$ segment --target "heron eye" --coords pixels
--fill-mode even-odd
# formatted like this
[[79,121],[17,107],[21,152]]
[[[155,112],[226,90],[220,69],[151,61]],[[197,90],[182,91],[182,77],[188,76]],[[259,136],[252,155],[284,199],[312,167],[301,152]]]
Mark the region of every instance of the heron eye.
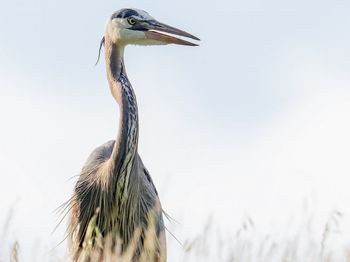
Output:
[[131,25],[135,25],[136,24],[136,20],[132,17],[131,17],[127,19],[128,23]]

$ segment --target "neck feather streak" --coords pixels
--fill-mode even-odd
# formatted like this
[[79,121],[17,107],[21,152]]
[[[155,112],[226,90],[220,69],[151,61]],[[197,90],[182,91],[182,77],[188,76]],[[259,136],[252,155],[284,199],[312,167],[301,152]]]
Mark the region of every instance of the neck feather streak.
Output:
[[124,47],[106,39],[106,62],[107,76],[112,94],[119,105],[120,111],[120,122],[116,140],[111,157],[111,161],[113,173],[113,177],[118,184],[117,190],[121,190],[125,193],[125,187],[128,183],[129,175],[131,171],[137,151],[138,141],[138,111],[136,97],[126,74],[123,59]]

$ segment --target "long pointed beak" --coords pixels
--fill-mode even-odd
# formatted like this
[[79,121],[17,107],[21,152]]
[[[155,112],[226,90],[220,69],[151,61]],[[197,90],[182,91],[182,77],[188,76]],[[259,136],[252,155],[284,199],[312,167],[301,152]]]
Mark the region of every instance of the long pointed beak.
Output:
[[145,34],[148,39],[150,39],[162,42],[166,44],[174,44],[192,46],[198,46],[198,44],[190,42],[180,38],[176,37],[177,36],[185,37],[199,41],[201,40],[193,35],[181,30],[170,26],[159,22],[157,21],[148,21],[146,25],[146,29]]

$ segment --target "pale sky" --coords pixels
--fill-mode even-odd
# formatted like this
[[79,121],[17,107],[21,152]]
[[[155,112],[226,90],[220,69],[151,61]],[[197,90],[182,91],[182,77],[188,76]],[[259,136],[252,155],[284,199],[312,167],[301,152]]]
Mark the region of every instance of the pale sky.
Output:
[[[124,7],[136,7],[147,11],[158,20],[190,32],[202,39],[200,47],[165,46],[159,47],[128,47],[125,56],[128,74],[137,96],[140,113],[140,129],[139,152],[158,189],[164,209],[180,223],[167,226],[174,230],[180,240],[195,236],[199,232],[211,214],[219,227],[234,231],[245,216],[251,216],[259,228],[278,224],[282,225],[291,217],[301,216],[306,201],[322,225],[333,208],[343,212],[345,220],[350,218],[350,163],[350,75],[350,1],[304,1],[256,0],[241,1],[221,0],[134,1],[0,0],[0,177],[0,240],[5,248],[0,251],[0,259],[7,258],[7,248],[16,238],[20,241],[23,261],[32,261],[32,252],[42,256],[63,238],[64,224],[53,234],[50,234],[58,220],[53,210],[71,196],[75,179],[90,152],[97,146],[115,137],[118,120],[118,108],[111,96],[107,85],[103,60],[94,68],[99,42],[103,34],[106,21],[113,12]],[[1,229],[12,205],[15,209],[9,230]],[[64,250],[61,244],[57,252]]]

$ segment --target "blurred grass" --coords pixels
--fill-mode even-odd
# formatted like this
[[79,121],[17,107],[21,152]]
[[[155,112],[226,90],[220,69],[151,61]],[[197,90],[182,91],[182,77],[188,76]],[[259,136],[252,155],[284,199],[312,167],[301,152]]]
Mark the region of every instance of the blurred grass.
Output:
[[[180,260],[173,259],[172,252],[179,252],[179,250],[175,251],[172,248],[168,250],[168,261],[181,261],[186,262],[199,261],[204,262],[208,261],[237,262],[266,262],[277,261],[290,262],[321,261],[319,262],[339,261],[350,262],[350,245],[339,246],[335,240],[340,234],[340,225],[344,215],[340,212],[335,210],[330,213],[328,220],[325,222],[322,234],[313,234],[313,217],[304,217],[299,225],[295,225],[285,229],[285,232],[273,232],[261,233],[262,230],[257,228],[252,218],[248,217],[244,219],[241,226],[233,233],[223,232],[217,224],[210,218],[202,231],[195,237],[186,240],[180,250],[182,252]],[[87,239],[86,246],[88,247],[87,256],[93,261],[114,261],[127,262],[131,261],[133,250],[131,246],[126,253],[122,255],[120,253],[120,245],[118,245],[113,252],[103,250],[112,250],[110,249],[104,249],[101,239],[96,240],[100,250],[93,249],[91,239]],[[19,243],[15,241],[8,252],[8,260],[0,260],[2,262],[8,261],[13,262],[21,261],[21,252]],[[57,256],[52,256],[51,261],[67,261],[65,253]],[[3,229],[7,231],[13,216],[13,209],[7,220]],[[170,237],[170,242],[168,246],[173,246],[176,240]],[[143,254],[144,259],[141,261],[150,261],[146,254]],[[88,229],[98,232],[98,228],[92,228]],[[152,242],[147,244],[152,250]],[[293,233],[285,233],[292,229]],[[27,257],[22,260],[28,261]],[[0,253],[2,247],[0,242]],[[4,231],[2,235],[7,235]]]
[[238,228],[235,234],[228,236],[213,228],[213,223],[209,222],[201,234],[191,241],[186,243],[186,255],[184,261],[222,261],[227,262],[240,261],[244,262],[259,261],[263,262],[278,261],[298,261],[302,262],[307,261],[320,261],[324,262],[331,261],[350,261],[350,249],[345,247],[344,249],[339,251],[337,246],[332,244],[332,237],[337,236],[340,222],[343,216],[339,211],[332,211],[327,221],[324,226],[324,229],[319,239],[314,237],[312,226],[312,218],[303,219],[304,222],[291,234],[282,234],[288,231],[287,229],[281,233],[270,232],[261,235],[256,227],[252,218],[248,217],[244,220],[240,228]]

